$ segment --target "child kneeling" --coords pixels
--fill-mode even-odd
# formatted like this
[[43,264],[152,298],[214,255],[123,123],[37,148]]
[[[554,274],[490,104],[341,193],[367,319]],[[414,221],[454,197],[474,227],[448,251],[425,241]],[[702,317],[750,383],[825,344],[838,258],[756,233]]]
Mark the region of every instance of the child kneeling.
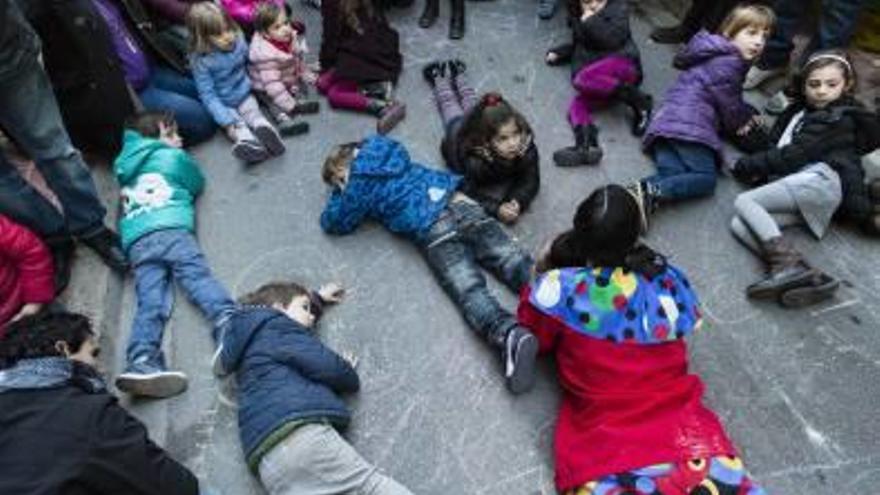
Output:
[[376,495],[412,495],[409,490],[382,474],[355,451],[335,429],[349,424],[350,413],[338,394],[358,392],[360,382],[352,364],[322,344],[312,332],[324,304],[339,302],[344,294],[340,287],[330,283],[313,293],[294,283],[271,283],[240,299],[242,306],[230,319],[230,324],[220,341],[212,364],[217,375],[236,373],[239,399],[238,419],[241,441],[248,465],[271,495],[289,494],[310,495],[333,493],[368,493]]
[[322,171],[324,180],[333,190],[321,218],[322,230],[332,234],[349,234],[368,218],[376,219],[391,231],[405,236],[416,243],[444,289],[455,302],[472,328],[492,344],[502,348],[507,386],[514,394],[530,390],[534,382],[534,362],[538,345],[533,335],[518,325],[512,314],[503,309],[488,289],[478,263],[493,272],[510,290],[517,292],[528,282],[533,260],[477,202],[458,191],[462,182],[461,176],[427,168],[411,161],[407,151],[400,143],[381,136],[373,136],[361,142],[338,146],[329,156]]

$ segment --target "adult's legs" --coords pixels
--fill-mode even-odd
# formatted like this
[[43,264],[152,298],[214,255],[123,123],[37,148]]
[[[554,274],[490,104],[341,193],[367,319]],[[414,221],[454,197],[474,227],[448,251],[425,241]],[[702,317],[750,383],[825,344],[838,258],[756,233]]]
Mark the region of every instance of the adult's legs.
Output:
[[145,107],[150,110],[167,110],[172,112],[178,124],[180,132],[185,144],[190,145],[197,144],[210,138],[216,130],[216,125],[199,98],[198,93],[193,80],[170,69],[162,67],[155,67],[148,86],[140,92],[140,98]]
[[783,68],[788,65],[790,56],[794,46],[792,41],[803,16],[806,12],[803,0],[776,0],[773,6],[776,17],[776,21],[773,32],[767,42],[763,53],[757,65],[760,69],[774,69]]
[[[20,67],[16,74],[0,83],[0,124],[35,162],[49,186],[56,194],[65,209],[66,226],[60,228],[57,219],[34,223],[33,228],[43,236],[63,235],[67,233],[89,236],[104,228],[103,223],[106,211],[98,198],[96,188],[90,173],[80,154],[73,146],[64,127],[58,107],[48,79],[42,68],[35,61],[31,64]],[[24,192],[25,196],[20,204],[28,204],[36,198],[29,192]],[[21,184],[7,176],[4,187],[15,187]],[[34,201],[35,208],[44,209],[38,202]],[[19,192],[27,191],[18,186]]]
[[0,212],[32,230],[45,239],[65,236],[65,221],[61,213],[56,209],[23,178],[13,164],[9,162],[4,153],[0,152]]
[[865,4],[865,0],[822,0],[822,14],[819,22],[818,35],[818,43],[812,45],[819,49],[846,48],[849,44],[860,16],[861,11]]

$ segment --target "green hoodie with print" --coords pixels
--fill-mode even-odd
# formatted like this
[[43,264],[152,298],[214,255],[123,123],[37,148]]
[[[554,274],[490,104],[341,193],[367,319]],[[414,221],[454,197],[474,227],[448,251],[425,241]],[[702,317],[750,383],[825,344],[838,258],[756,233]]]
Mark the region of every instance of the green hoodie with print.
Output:
[[125,130],[123,138],[123,148],[114,163],[114,172],[119,185],[123,209],[119,224],[122,246],[126,252],[135,241],[147,234],[164,229],[185,229],[194,233],[195,219],[194,202],[204,185],[204,178],[196,161],[184,150],[170,146],[156,139],[146,137],[133,130]]

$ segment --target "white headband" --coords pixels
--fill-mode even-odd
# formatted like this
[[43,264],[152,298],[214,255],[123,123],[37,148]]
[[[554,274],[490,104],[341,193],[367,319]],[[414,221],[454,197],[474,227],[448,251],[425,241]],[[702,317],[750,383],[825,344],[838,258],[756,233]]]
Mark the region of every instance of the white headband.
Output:
[[825,59],[829,59],[837,61],[843,64],[848,72],[851,76],[854,72],[850,63],[845,57],[835,54],[820,54],[810,57],[807,62],[806,67],[813,63],[819,60]]

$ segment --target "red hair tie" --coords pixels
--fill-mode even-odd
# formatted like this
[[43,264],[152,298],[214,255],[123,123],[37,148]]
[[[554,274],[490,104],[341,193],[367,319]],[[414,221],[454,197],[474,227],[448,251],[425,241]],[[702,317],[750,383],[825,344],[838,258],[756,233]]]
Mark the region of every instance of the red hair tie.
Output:
[[495,92],[491,92],[484,95],[483,100],[483,105],[486,107],[492,107],[497,105],[503,101],[503,100],[500,94]]

